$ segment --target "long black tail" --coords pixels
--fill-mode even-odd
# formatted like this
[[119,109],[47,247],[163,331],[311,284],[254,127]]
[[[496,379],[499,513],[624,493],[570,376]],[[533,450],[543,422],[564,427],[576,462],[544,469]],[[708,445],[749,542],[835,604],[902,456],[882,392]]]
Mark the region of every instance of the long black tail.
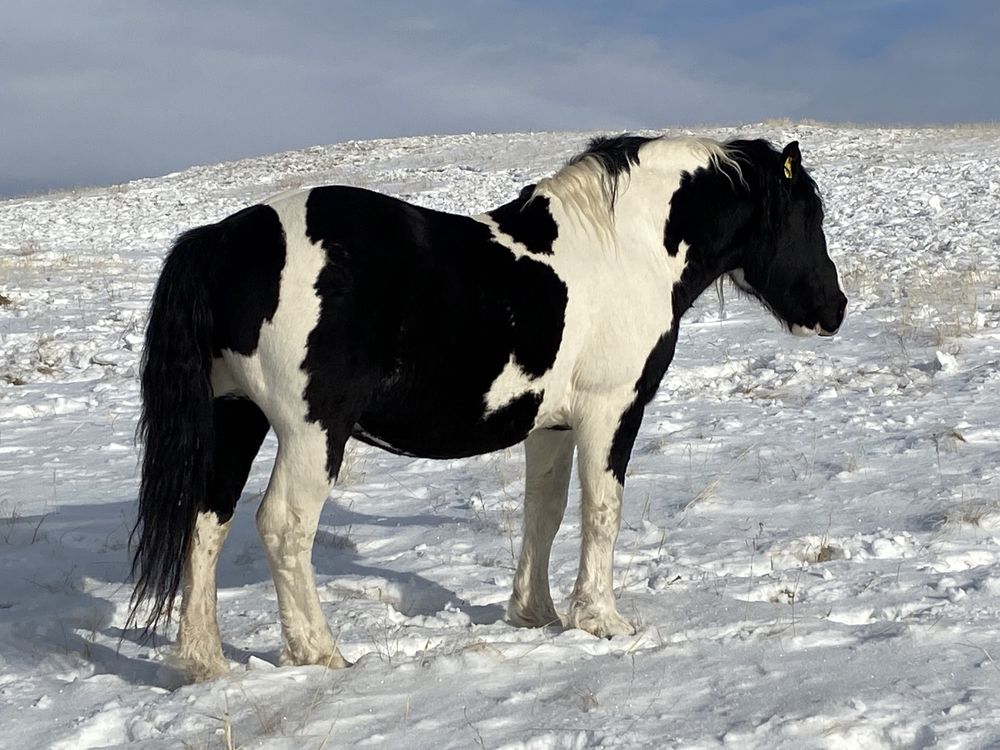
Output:
[[[135,583],[128,626],[143,625],[143,636],[154,634],[162,619],[169,619],[181,582],[183,568],[197,513],[206,507],[214,443],[213,402],[211,382],[213,317],[210,293],[223,232],[217,224],[188,231],[178,239],[167,257],[154,294],[147,326],[141,376],[142,412],[137,433],[144,446],[137,521],[131,536],[134,552],[132,572]],[[147,615],[139,616],[140,608],[148,603]]]

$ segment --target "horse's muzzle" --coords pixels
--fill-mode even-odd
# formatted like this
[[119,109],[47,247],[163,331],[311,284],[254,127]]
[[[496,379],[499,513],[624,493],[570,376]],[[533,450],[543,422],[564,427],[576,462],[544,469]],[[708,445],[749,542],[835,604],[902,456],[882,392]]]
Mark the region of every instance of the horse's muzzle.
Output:
[[827,337],[835,335],[838,332],[846,318],[847,304],[847,298],[842,292],[838,292],[838,296],[836,300],[824,310],[820,317],[815,330],[818,335]]

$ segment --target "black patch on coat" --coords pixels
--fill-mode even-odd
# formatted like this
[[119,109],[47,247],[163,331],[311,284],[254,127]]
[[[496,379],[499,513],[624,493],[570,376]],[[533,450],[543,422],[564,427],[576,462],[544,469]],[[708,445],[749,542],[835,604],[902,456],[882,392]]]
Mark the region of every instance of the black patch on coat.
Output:
[[676,257],[680,249],[680,244],[682,240],[679,232],[672,224],[669,219],[665,226],[664,235],[664,245],[668,254],[672,257]]
[[549,267],[523,256],[515,261],[511,282],[512,287],[516,292],[516,309],[512,309],[513,354],[516,363],[532,378],[539,378],[552,367],[562,338],[565,310],[568,300],[568,292],[565,284]]
[[800,167],[791,179],[785,177],[781,153],[765,140],[733,141],[725,147],[737,166],[724,162],[683,175],[680,185],[671,198],[669,215],[664,230],[665,252],[675,257],[682,241],[688,244],[684,272],[672,291],[673,322],[671,329],[662,335],[650,354],[635,385],[635,399],[620,417],[608,459],[608,469],[623,484],[631,449],[640,425],[644,406],[651,400],[672,359],[680,319],[698,297],[721,275],[742,268],[757,297],[785,324],[798,323],[810,328],[818,322],[830,331],[836,330],[843,318],[846,299],[838,286],[835,268],[827,253],[822,228],[822,203],[812,178]]
[[670,329],[660,337],[647,358],[640,376],[635,385],[635,399],[621,416],[611,444],[607,467],[621,485],[624,485],[626,471],[636,436],[640,427],[645,407],[653,397],[673,358],[677,340],[678,322],[676,318]]
[[716,169],[699,169],[692,173],[683,174],[680,185],[671,198],[670,211],[664,229],[664,247],[669,255],[677,256],[682,241],[688,244],[684,280],[674,292],[681,293],[685,300],[680,309],[684,311],[705,288],[735,264],[743,248],[740,244],[750,238],[748,223],[753,213],[752,203],[736,192],[732,183]]
[[252,463],[270,427],[266,417],[256,404],[246,398],[216,398],[213,403],[214,437],[214,448],[209,477],[206,509],[215,512],[221,524],[227,522],[232,516],[248,477]]
[[668,253],[671,257],[675,257],[679,254],[681,240],[676,231],[672,231],[669,221],[666,225],[664,235],[664,245]]
[[491,414],[485,414],[485,394],[511,358],[534,378],[552,367],[562,338],[567,289],[551,268],[526,256],[519,258],[494,240],[489,226],[473,219],[430,210],[360,188],[327,187],[312,189],[306,203],[306,231],[310,241],[322,243],[328,261],[314,284],[321,300],[320,320],[310,335],[302,368],[310,375],[305,393],[309,420],[320,422],[328,434],[328,468],[334,473],[343,441],[358,425],[358,438],[414,456],[441,458],[481,454],[520,442],[532,428],[542,394],[526,392]]
[[[732,141],[725,147],[739,169],[723,162],[717,169],[700,169],[685,177],[673,200],[665,234],[699,248],[693,259],[702,266],[691,278],[713,273],[720,274],[740,268],[753,294],[787,327],[797,324],[809,329],[819,324],[831,332],[839,328],[847,301],[839,286],[836,269],[828,254],[823,228],[823,205],[812,177],[799,165],[791,179],[785,176],[782,153],[764,139]],[[687,295],[692,301],[702,289],[688,284]]]
[[547,196],[531,197],[535,186],[530,184],[522,190],[518,198],[492,211],[488,214],[497,224],[501,232],[511,237],[525,246],[530,253],[551,255],[553,251],[553,245],[558,235],[558,228],[549,210],[550,202]]
[[213,280],[211,292],[215,357],[225,348],[249,357],[258,347],[260,329],[264,322],[272,320],[278,305],[281,274],[286,258],[285,235],[278,215],[270,206],[256,205],[239,212],[213,226],[218,233],[218,245],[210,251],[219,253],[218,263],[220,270]]

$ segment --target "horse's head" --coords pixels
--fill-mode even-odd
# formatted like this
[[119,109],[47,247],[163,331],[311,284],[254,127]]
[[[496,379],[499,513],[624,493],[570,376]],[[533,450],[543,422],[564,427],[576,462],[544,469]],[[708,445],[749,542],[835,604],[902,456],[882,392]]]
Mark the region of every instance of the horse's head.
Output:
[[751,231],[740,266],[729,273],[738,287],[761,300],[793,333],[805,335],[816,333],[826,336],[835,334],[844,320],[847,300],[840,285],[836,266],[829,256],[823,229],[823,207],[814,182],[801,165],[801,155],[797,141],[789,143],[780,154],[768,144],[758,141],[730,143],[735,159],[750,167],[750,191],[761,190],[759,223]]

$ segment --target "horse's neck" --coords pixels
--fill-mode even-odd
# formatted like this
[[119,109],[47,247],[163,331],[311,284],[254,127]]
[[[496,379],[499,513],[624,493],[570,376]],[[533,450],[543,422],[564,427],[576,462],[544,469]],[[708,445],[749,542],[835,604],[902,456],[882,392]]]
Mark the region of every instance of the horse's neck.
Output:
[[[698,296],[727,271],[724,249],[712,242],[703,242],[692,248],[687,230],[670,237],[669,224],[672,199],[681,187],[683,175],[708,165],[705,160],[689,152],[682,152],[660,162],[634,169],[616,203],[614,221],[616,240],[620,252],[639,258],[651,259],[652,266],[663,274],[663,282],[670,285],[677,314],[685,312]],[[717,221],[712,213],[713,206],[698,218],[702,221]],[[675,217],[674,222],[687,224],[690,217]]]
[[683,168],[670,168],[663,169],[659,165],[635,168],[623,183],[614,208],[614,230],[619,251],[636,258],[650,258],[663,263],[664,270],[671,275],[671,283],[679,279],[687,264],[687,243],[681,241],[677,247],[667,248],[665,231],[670,217],[671,199],[681,185]]

